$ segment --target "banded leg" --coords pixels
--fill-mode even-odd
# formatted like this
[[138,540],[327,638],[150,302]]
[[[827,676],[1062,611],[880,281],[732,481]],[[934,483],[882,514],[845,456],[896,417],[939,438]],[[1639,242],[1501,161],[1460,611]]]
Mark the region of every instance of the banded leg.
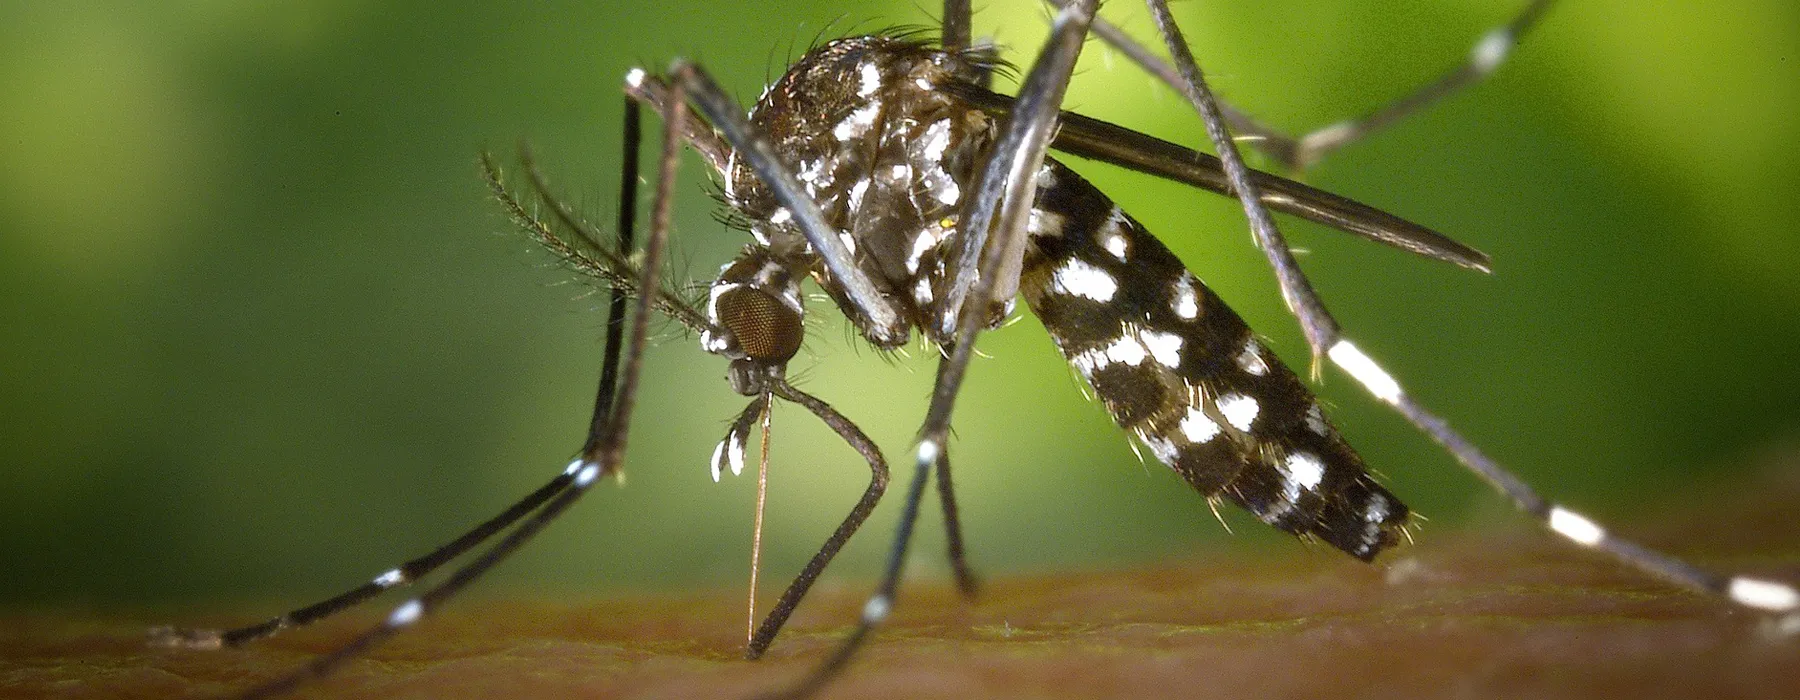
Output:
[[1177,87],[1200,112],[1232,184],[1244,206],[1257,239],[1274,266],[1289,308],[1298,318],[1314,353],[1315,369],[1322,354],[1361,383],[1372,396],[1393,407],[1419,429],[1444,446],[1461,463],[1524,511],[1540,519],[1551,531],[1579,545],[1605,552],[1623,563],[1686,588],[1725,598],[1750,609],[1782,614],[1781,630],[1800,630],[1800,591],[1790,584],[1751,577],[1721,575],[1608,534],[1603,527],[1584,516],[1544,499],[1517,477],[1479,451],[1444,421],[1407,396],[1394,378],[1346,338],[1312,290],[1274,226],[1225,129],[1221,115],[1186,44],[1162,0],[1146,0],[1183,78]]
[[274,635],[284,630],[314,623],[354,607],[394,588],[407,586],[482,543],[537,509],[572,483],[575,474],[565,471],[495,516],[426,555],[410,560],[379,575],[359,586],[321,601],[291,611],[257,624],[229,629],[195,629],[157,626],[149,631],[150,643],[155,646],[195,649],[214,649],[239,646]]
[[[602,476],[617,473],[624,450],[642,366],[654,294],[637,295],[622,370],[617,375],[603,370],[602,377],[616,376],[619,384],[615,398],[596,401],[609,412],[591,422],[600,433],[565,470],[569,484],[486,552],[452,573],[447,579],[391,611],[385,621],[297,670],[244,692],[242,698],[265,698],[284,694],[311,680],[324,676],[422,619],[518,549],[575,503]],[[638,289],[658,290],[658,277],[669,225],[672,188],[681,144],[680,115],[685,109],[685,101],[679,99],[670,106],[676,118],[665,124],[650,235],[646,246]],[[679,98],[683,92],[678,82],[673,94]],[[626,200],[620,207],[632,207],[635,200]]]
[[1225,119],[1242,138],[1290,170],[1304,171],[1334,151],[1428,108],[1443,99],[1484,79],[1508,59],[1512,51],[1555,0],[1534,0],[1510,21],[1487,32],[1472,45],[1465,61],[1434,80],[1401,97],[1358,117],[1342,120],[1311,131],[1296,138],[1262,124],[1249,115],[1226,104],[1221,104]]
[[[498,514],[435,550],[386,571],[358,587],[254,625],[225,630],[160,627],[150,630],[151,644],[158,646],[203,649],[237,646],[274,635],[283,630],[316,622],[358,605],[390,589],[409,585],[477,546],[529,514],[570,485],[575,475],[573,469],[566,470]],[[641,111],[636,101],[624,99],[623,149],[620,206],[616,223],[618,253],[626,257],[633,246],[641,133]],[[608,415],[616,384],[627,298],[624,290],[615,286],[610,292],[606,341],[593,421],[583,450],[595,444],[601,432],[600,416]],[[484,153],[483,166],[489,183],[511,206],[515,217],[525,213],[499,185],[498,169]],[[529,168],[540,193],[548,193],[540,175]],[[556,202],[559,215],[566,217],[570,214]]]
[[1427,410],[1402,390],[1397,381],[1348,341],[1342,339],[1332,350],[1331,359],[1360,382],[1373,395],[1392,406],[1410,422],[1447,449],[1463,465],[1528,514],[1536,518],[1551,531],[1581,547],[1598,550],[1631,567],[1690,590],[1724,598],[1740,606],[1765,613],[1777,614],[1774,630],[1783,635],[1800,635],[1800,590],[1788,583],[1747,576],[1720,574],[1609,533],[1602,525],[1575,511],[1548,500],[1451,428],[1446,421]]
[[[1219,107],[1226,124],[1238,133],[1238,137],[1293,171],[1305,171],[1334,151],[1426,109],[1445,98],[1484,79],[1506,61],[1511,52],[1555,1],[1551,0],[1535,0],[1507,23],[1489,30],[1472,46],[1464,62],[1432,81],[1416,88],[1412,92],[1358,117],[1342,120],[1296,137],[1285,134],[1220,100]],[[1147,51],[1114,25],[1101,20],[1095,23],[1094,32],[1147,71],[1172,85],[1181,81],[1180,72]],[[1066,0],[1045,0],[1058,6]]]

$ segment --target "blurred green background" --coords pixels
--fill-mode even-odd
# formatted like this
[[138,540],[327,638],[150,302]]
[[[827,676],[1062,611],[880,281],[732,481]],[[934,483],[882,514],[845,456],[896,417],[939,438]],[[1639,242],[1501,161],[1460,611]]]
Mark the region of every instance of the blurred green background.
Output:
[[[742,96],[753,96],[816,36],[932,20],[931,2],[212,2],[0,4],[0,594],[10,604],[311,600],[429,549],[557,473],[583,435],[596,373],[602,304],[509,226],[477,177],[476,152],[530,138],[564,193],[600,222],[615,210],[620,78],[628,67],[696,57]],[[1319,166],[1307,179],[1435,227],[1493,254],[1497,273],[1485,278],[1293,222],[1287,227],[1318,287],[1361,345],[1480,444],[1546,491],[1608,518],[1655,518],[1635,507],[1703,481],[1731,481],[1756,455],[1800,439],[1800,6],[1786,0],[1728,0],[1699,7],[1614,1],[1563,4],[1494,80]],[[1232,536],[1166,468],[1138,461],[1030,319],[988,337],[958,409],[957,475],[975,563],[985,572],[1066,569],[1248,548],[1327,558],[1231,512]],[[604,485],[485,589],[544,596],[739,585],[747,567],[753,480],[710,481],[706,458],[742,402],[723,382],[725,364],[667,325],[652,357],[625,485]],[[1480,34],[1523,4],[1489,0],[1325,2],[1218,0],[1177,6],[1220,91],[1273,123],[1300,130],[1365,110],[1458,62]],[[1291,361],[1305,351],[1232,201],[1077,162],[1184,257]],[[828,533],[866,483],[867,468],[799,409],[777,413],[764,584],[775,591]],[[1341,426],[1395,490],[1432,519],[1423,536],[1467,523],[1516,522],[1503,502],[1333,370],[1322,388]],[[894,454],[904,454],[930,384],[929,353],[887,362],[821,320],[796,367],[805,386],[838,405]],[[1069,100],[1074,109],[1196,144],[1197,122],[1166,90],[1096,44],[1084,61]],[[742,241],[713,221],[697,160],[689,159],[678,222],[678,275],[709,276]],[[977,15],[978,32],[1033,52],[1046,24],[1032,2],[988,0]],[[839,581],[873,573],[897,510],[892,498],[840,560]],[[929,519],[914,572],[941,577],[940,527]],[[1140,36],[1150,36],[1136,4],[1106,10]]]

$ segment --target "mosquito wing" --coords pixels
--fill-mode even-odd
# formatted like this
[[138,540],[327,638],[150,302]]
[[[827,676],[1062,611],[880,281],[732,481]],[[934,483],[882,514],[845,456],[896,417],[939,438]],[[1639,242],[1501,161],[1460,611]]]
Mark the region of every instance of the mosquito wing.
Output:
[[[1279,176],[1254,170],[1250,172],[1268,207],[1409,252],[1485,272],[1491,271],[1489,256],[1435,231],[1377,208]],[[1061,127],[1051,147],[1076,156],[1093,159],[1223,194],[1230,192],[1218,158],[1097,119],[1063,111],[1059,119]],[[1014,99],[964,82],[946,86],[945,90],[993,115],[1009,114]]]

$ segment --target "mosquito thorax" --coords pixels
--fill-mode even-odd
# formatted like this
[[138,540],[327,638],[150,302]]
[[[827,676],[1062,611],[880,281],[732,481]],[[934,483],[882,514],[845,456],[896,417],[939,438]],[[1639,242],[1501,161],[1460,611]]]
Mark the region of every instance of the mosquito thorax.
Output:
[[[942,85],[975,79],[991,63],[982,52],[946,52],[918,42],[879,36],[838,39],[808,52],[763,94],[749,115],[781,160],[789,167],[881,295],[897,309],[907,326],[925,327],[945,274],[943,244],[955,229],[962,195],[993,138],[994,122],[988,115],[940,91]],[[781,205],[748,165],[733,157],[725,175],[727,202],[746,220],[761,249],[793,269],[793,277],[812,275],[868,340],[882,348],[905,343],[906,335],[879,337],[825,269]]]

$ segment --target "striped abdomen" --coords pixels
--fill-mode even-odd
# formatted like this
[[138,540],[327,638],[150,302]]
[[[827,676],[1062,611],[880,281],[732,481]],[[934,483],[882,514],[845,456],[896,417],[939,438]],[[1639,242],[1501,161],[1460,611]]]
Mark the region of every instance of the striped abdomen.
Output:
[[1157,458],[1206,496],[1227,498],[1273,526],[1303,537],[1315,537],[1365,561],[1398,540],[1409,510],[1369,476],[1361,460],[1325,418],[1314,396],[1274,354],[1261,346],[1243,320],[1190,273],[1179,259],[1096,188],[1058,163],[1049,160],[1041,174],[1020,289],[1069,362],[1089,382],[1117,423],[1137,436]]

